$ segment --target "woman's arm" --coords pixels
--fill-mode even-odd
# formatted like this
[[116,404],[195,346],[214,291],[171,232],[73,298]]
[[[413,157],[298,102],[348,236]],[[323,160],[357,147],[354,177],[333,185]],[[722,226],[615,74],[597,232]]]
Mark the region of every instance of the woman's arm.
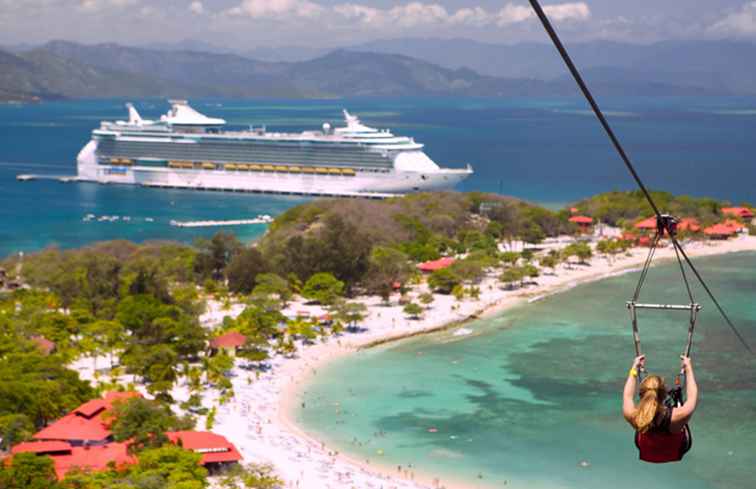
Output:
[[698,396],[698,388],[693,369],[692,364],[689,357],[682,357],[682,361],[684,369],[686,386],[686,400],[683,406],[673,409],[671,418],[672,428],[676,428],[681,429],[684,425],[688,423],[694,412],[697,406]]
[[635,358],[629,372],[623,391],[623,416],[628,422],[632,424],[632,418],[636,409],[634,400],[637,383],[638,374],[644,363],[645,359],[645,355],[641,355]]

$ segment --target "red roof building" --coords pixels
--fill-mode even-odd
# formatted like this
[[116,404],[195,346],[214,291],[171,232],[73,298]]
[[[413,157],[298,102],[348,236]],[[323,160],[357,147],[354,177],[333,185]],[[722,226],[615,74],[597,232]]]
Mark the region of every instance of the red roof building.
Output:
[[233,331],[217,337],[210,341],[210,347],[216,349],[234,349],[246,345],[247,337],[238,332]]
[[737,233],[731,226],[729,226],[721,223],[705,228],[703,233],[714,239],[725,239]]
[[[10,453],[32,453],[50,456],[53,461],[57,478],[62,479],[70,471],[75,468],[85,471],[96,471],[105,470],[114,465],[117,469],[136,463],[136,459],[128,453],[128,443],[113,442],[107,423],[103,420],[103,414],[112,408],[115,402],[134,397],[142,397],[138,392],[110,392],[100,399],[90,400],[62,418],[34,435],[35,441],[23,442],[14,446]],[[242,457],[236,448],[223,436],[207,432],[182,431],[166,433],[170,440],[186,449],[202,454],[201,464],[208,465],[238,462]]]
[[721,211],[723,215],[728,215],[745,219],[751,219],[754,217],[754,213],[750,209],[743,207],[729,207],[727,208],[722,208]]
[[746,227],[741,223],[733,219],[726,219],[722,224],[726,226],[728,226],[733,229],[736,233],[741,231],[742,230],[746,229]]
[[202,455],[201,462],[202,465],[240,462],[239,461],[243,458],[234,445],[221,435],[209,432],[181,431],[166,433],[170,441],[186,449]]
[[698,221],[694,218],[682,218],[679,222],[677,227],[678,231],[686,231],[694,233],[701,231],[701,227]]
[[657,226],[657,222],[656,217],[650,217],[635,224],[635,229],[648,230],[656,230]]
[[589,225],[593,224],[593,219],[590,217],[578,215],[577,216],[573,216],[569,218],[569,222],[571,222],[575,223],[579,225]]
[[417,265],[418,269],[423,272],[432,272],[446,268],[452,265],[456,260],[452,257],[443,257],[436,260],[424,262]]

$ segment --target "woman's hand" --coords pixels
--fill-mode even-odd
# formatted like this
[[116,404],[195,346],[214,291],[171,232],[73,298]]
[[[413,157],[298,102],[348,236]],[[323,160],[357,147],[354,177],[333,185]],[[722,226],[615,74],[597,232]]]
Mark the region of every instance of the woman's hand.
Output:
[[644,368],[645,362],[645,355],[638,355],[634,360],[631,368],[634,369],[639,370]]
[[692,363],[690,357],[685,356],[681,354],[681,360],[682,366],[685,372],[689,372],[692,371]]

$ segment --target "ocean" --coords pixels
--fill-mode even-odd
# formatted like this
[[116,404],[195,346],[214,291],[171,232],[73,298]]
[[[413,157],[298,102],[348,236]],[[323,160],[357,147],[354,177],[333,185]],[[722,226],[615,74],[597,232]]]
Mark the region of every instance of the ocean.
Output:
[[[756,475],[756,372],[753,361],[699,289],[693,291],[704,307],[697,328],[692,356],[701,393],[699,407],[691,423],[694,445],[682,463],[654,465],[639,462],[632,430],[621,416],[621,392],[634,352],[626,304],[639,275],[631,273],[584,285],[464,326],[474,332],[468,336],[455,336],[451,330],[353,354],[318,369],[318,373],[305,388],[305,408],[298,406],[293,416],[304,429],[334,448],[357,458],[392,468],[409,466],[432,477],[462,481],[473,487],[557,488],[564,489],[634,489],[639,487],[674,489],[751,489]],[[721,302],[750,344],[756,346],[756,252],[695,260]],[[649,369],[672,382],[686,338],[687,313],[647,312],[640,317],[641,340]],[[640,299],[648,301],[685,303],[685,294],[676,265],[664,265],[651,270]]]
[[[366,124],[408,135],[425,144],[427,153],[441,166],[460,167],[470,163],[477,172],[458,189],[505,193],[555,208],[602,191],[633,188],[633,183],[585,103],[577,98],[536,99],[439,98],[380,98],[309,100],[193,100],[193,106],[209,115],[223,117],[235,126],[265,125],[272,130],[318,129],[323,122],[340,123],[342,107],[360,116]],[[303,200],[294,198],[82,184],[65,184],[54,181],[17,182],[17,174],[74,175],[75,157],[101,119],[125,119],[124,100],[79,100],[0,106],[0,256],[21,251],[30,252],[47,246],[76,247],[98,240],[123,238],[133,240],[173,239],[188,242],[200,236],[209,236],[222,228],[180,228],[169,226],[170,220],[227,220],[253,217],[259,214],[277,214]],[[756,97],[669,98],[613,97],[599,100],[650,188],[727,199],[737,203],[754,199],[753,183],[756,179]],[[169,108],[164,100],[132,100],[145,118],[157,118]],[[264,224],[227,228],[248,241],[264,233]],[[88,214],[120,217],[117,221],[82,220]]]

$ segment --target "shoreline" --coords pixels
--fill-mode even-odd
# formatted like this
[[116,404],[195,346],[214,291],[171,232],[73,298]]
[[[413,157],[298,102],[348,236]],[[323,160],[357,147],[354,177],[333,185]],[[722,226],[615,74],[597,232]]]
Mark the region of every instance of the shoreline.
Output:
[[[603,257],[593,257],[588,265],[576,265],[558,270],[558,274],[540,276],[538,285],[511,291],[499,290],[495,278],[486,278],[481,285],[481,299],[465,300],[452,310],[454,299],[438,297],[427,317],[419,321],[403,319],[400,306],[384,307],[372,298],[360,298],[369,305],[369,313],[363,323],[367,332],[329,339],[325,342],[302,347],[295,358],[273,357],[271,361],[272,368],[252,381],[250,376],[244,384],[240,368],[233,380],[236,397],[227,404],[219,407],[214,430],[235,443],[247,461],[271,462],[287,488],[342,487],[346,488],[370,486],[403,489],[444,487],[448,489],[479,489],[487,486],[469,481],[459,481],[446,477],[438,478],[413,468],[411,472],[402,474],[381,462],[378,456],[362,461],[352,454],[341,454],[298,425],[295,420],[295,412],[309,383],[317,374],[317,370],[327,364],[352,353],[418,336],[463,326],[471,320],[490,318],[512,307],[540,300],[583,284],[634,271],[642,265],[647,253],[646,248],[633,248],[630,256],[619,256],[611,267]],[[742,236],[726,242],[698,242],[687,245],[686,250],[692,258],[756,250],[756,236]],[[654,265],[674,259],[674,251],[668,247],[658,250]],[[293,304],[289,307],[302,308],[301,304]],[[401,318],[400,324],[396,324],[397,315]],[[256,424],[248,420],[256,417]]]

